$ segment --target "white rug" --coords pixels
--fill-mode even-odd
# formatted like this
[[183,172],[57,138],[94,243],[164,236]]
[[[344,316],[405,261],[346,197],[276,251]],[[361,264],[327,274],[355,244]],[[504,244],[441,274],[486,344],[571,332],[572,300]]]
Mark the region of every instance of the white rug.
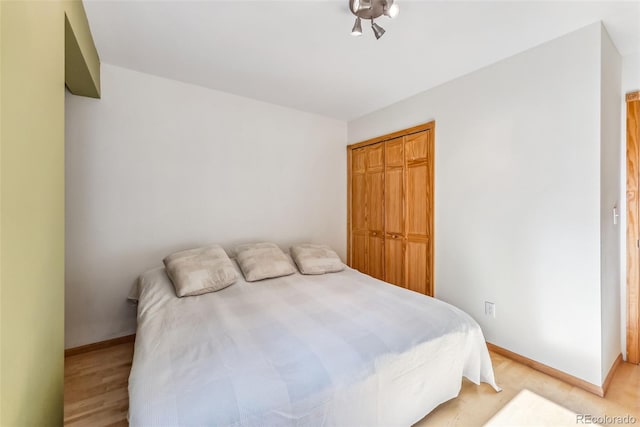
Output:
[[[544,427],[548,426],[556,427],[573,426],[585,424],[584,422],[579,422],[578,414],[571,411],[528,390],[523,390],[508,403],[485,424],[485,427],[522,427],[537,426]],[[591,426],[598,426],[598,424],[587,423]]]

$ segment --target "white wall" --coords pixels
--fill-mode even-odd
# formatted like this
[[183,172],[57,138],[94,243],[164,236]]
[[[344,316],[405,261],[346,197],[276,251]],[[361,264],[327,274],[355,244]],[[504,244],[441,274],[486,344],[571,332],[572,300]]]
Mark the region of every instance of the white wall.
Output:
[[625,93],[640,90],[640,51],[633,54],[623,57],[622,82],[622,91]]
[[614,207],[618,210],[620,203],[621,187],[620,183],[621,153],[621,145],[620,120],[623,97],[621,93],[621,58],[606,30],[602,26],[601,53],[601,139],[601,263],[601,288],[602,350],[601,377],[603,382],[612,365],[621,352],[620,342],[621,332],[620,318],[621,308],[619,293],[621,283],[620,275],[621,252],[620,247],[621,235],[626,228],[619,222],[614,225],[613,214]]
[[[620,247],[622,256],[620,266],[621,284],[620,293],[621,315],[620,319],[621,325],[621,347],[623,350],[623,355],[626,361],[626,280],[627,276],[626,271],[626,228],[626,188],[626,102],[623,97],[621,100],[621,108],[623,113],[621,116],[621,158],[620,162],[621,166],[621,218],[622,230]],[[640,52],[622,57],[622,86],[621,93],[624,95],[629,92],[640,90]]]
[[102,69],[102,100],[66,95],[66,347],[73,347],[135,332],[135,308],[125,302],[129,289],[141,272],[161,264],[162,257],[173,251],[217,242],[228,248],[239,242],[267,240],[287,247],[290,243],[304,241],[324,242],[334,247],[344,259],[346,236],[346,123],[232,95],[103,64]]
[[[435,282],[436,296],[461,308],[473,316],[482,326],[488,341],[598,385],[602,378],[601,362],[600,151],[600,24],[595,24],[350,122],[348,126],[348,138],[351,143],[436,119]],[[497,317],[493,319],[484,316],[484,300],[496,303]]]

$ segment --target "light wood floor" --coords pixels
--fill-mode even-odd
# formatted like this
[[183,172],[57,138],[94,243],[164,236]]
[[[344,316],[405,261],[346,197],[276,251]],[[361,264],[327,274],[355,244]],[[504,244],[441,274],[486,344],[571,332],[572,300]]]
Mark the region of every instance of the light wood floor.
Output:
[[481,426],[487,421],[523,389],[527,389],[578,414],[587,414],[598,416],[634,415],[638,420],[635,425],[640,424],[640,366],[626,363],[621,364],[615,374],[605,398],[601,398],[593,394],[565,383],[547,375],[490,351],[497,384],[504,390],[497,394],[490,386],[483,384],[478,386],[464,379],[461,393],[457,398],[444,403],[418,423],[416,427]]
[[[481,426],[521,390],[526,388],[575,412],[600,416],[633,415],[640,421],[640,366],[623,363],[615,374],[606,398],[601,398],[548,376],[497,354],[491,353],[497,381],[504,391],[497,393],[487,384],[477,386],[465,380],[459,397],[441,405],[416,425],[420,427],[469,426]],[[133,343],[126,343],[107,348],[65,358],[65,385],[64,408],[65,425],[101,427],[106,426],[125,426],[128,405],[127,382],[133,354]]]
[[133,354],[133,341],[107,348],[76,355],[65,358],[64,389],[64,425],[101,427],[108,426],[127,426],[128,396],[127,385]]

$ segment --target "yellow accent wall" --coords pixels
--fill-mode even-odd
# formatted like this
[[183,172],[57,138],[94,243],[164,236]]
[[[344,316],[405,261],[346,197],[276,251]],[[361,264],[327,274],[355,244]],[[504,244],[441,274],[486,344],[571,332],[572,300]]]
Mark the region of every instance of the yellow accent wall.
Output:
[[[0,424],[2,421],[2,404],[1,399],[2,391],[1,393],[2,385],[2,342],[1,338],[2,306],[2,293],[0,288]],[[0,101],[1,101],[2,97],[2,56],[0,53]],[[1,54],[2,38],[2,7],[0,3],[0,52]],[[0,104],[0,140],[1,142],[2,128],[2,101]],[[1,222],[1,198],[0,196],[0,224]],[[2,275],[1,262],[0,263],[0,279]],[[0,226],[0,242],[2,237],[1,228]],[[1,191],[1,172],[0,174],[0,193]],[[0,150],[0,165],[1,163],[1,148]],[[0,246],[0,260],[1,258],[1,244]]]
[[[14,1],[0,0],[0,426],[53,426],[63,424],[64,301],[64,121],[65,51],[65,19],[74,37],[76,48],[74,64],[66,69],[67,79],[78,87],[80,94],[99,97],[99,62],[81,1]],[[84,64],[78,65],[78,57],[83,58]]]

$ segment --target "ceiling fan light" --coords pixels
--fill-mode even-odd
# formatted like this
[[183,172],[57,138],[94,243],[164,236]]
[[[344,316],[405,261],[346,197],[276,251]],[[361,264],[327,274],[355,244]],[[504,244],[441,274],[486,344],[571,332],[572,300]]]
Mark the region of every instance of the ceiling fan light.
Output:
[[372,21],[372,29],[376,38],[376,39],[380,39],[385,32],[385,31],[382,27]]
[[362,34],[362,30],[361,21],[360,17],[357,17],[355,21],[355,23],[352,29],[351,35],[354,36],[361,36]]
[[391,18],[395,18],[398,15],[399,11],[399,6],[395,3],[391,4],[388,8],[385,9],[385,15]]

